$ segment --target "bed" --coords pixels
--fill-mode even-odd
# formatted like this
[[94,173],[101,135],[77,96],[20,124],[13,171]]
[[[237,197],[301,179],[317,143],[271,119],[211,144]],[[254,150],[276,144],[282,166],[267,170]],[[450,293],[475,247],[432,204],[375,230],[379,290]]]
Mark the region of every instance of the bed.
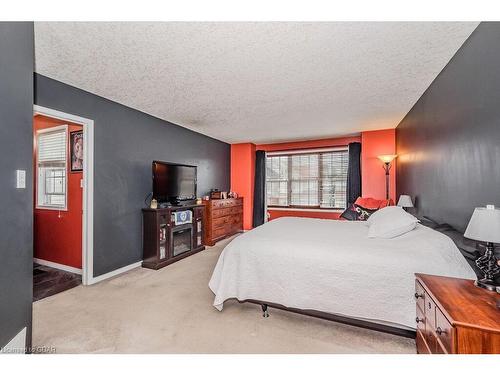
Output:
[[283,217],[269,222],[239,236],[229,243],[220,255],[209,284],[215,296],[213,306],[222,312],[225,300],[234,299],[259,303],[298,312],[398,334],[407,335],[415,330],[414,272],[472,279],[475,274],[452,240],[443,234],[419,224],[414,230],[393,239],[368,238],[368,227],[365,222]]

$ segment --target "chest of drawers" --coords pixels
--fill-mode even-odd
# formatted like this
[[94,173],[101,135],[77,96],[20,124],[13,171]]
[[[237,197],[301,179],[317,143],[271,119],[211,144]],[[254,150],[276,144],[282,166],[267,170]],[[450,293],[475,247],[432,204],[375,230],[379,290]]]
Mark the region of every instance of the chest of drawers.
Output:
[[415,289],[417,331],[416,342],[418,354],[500,354],[500,295],[475,286],[472,280],[428,275],[422,274],[416,274]]
[[205,244],[211,246],[212,246],[219,241],[243,230],[243,198],[231,198],[227,199],[216,199],[202,202],[205,206]]

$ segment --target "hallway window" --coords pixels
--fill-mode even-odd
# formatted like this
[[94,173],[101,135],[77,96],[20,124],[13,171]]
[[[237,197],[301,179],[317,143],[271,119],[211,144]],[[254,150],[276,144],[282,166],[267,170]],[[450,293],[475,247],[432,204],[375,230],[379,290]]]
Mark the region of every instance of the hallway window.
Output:
[[37,139],[36,146],[37,144],[37,165],[37,208],[41,208],[63,210],[67,209],[67,196],[66,192],[67,178],[66,174],[67,166],[67,126],[65,125],[37,131],[36,135]]

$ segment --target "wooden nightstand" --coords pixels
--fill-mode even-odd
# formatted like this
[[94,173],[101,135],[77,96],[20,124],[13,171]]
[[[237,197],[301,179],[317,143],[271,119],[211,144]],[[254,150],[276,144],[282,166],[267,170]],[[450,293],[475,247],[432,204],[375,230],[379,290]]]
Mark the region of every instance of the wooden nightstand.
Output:
[[416,342],[418,354],[500,354],[500,307],[500,294],[476,287],[473,281],[462,279],[422,274],[416,274],[415,288],[417,333]]

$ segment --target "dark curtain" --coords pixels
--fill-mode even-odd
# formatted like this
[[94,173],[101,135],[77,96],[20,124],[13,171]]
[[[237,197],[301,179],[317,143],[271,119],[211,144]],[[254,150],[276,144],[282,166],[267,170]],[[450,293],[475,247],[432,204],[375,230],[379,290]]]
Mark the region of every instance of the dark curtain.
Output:
[[265,215],[265,188],[266,178],[265,174],[266,170],[266,159],[264,151],[256,151],[255,168],[254,194],[253,211],[253,226],[254,228],[263,224]]
[[357,198],[361,196],[361,163],[360,159],[361,153],[361,143],[357,142],[353,142],[348,145],[348,150],[349,158],[348,163],[347,182],[346,197],[347,205],[354,203]]

